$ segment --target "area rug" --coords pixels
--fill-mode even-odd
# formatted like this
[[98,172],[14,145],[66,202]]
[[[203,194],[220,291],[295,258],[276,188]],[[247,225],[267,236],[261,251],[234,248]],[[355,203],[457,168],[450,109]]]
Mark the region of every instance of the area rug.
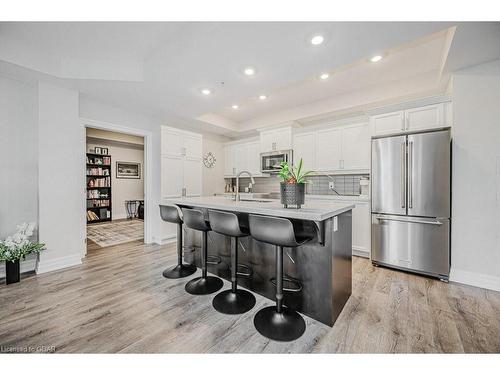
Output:
[[138,240],[143,239],[144,235],[144,221],[137,219],[126,220],[121,220],[109,222],[91,224],[87,225],[87,238],[93,241],[98,245],[102,247],[106,247]]

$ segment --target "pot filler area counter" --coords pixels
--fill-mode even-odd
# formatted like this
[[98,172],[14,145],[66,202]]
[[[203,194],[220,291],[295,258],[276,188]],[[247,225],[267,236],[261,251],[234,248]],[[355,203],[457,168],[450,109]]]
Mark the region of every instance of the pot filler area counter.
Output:
[[[278,200],[254,201],[235,201],[225,197],[198,197],[162,200],[161,205],[176,205],[182,208],[195,208],[203,211],[208,221],[208,209],[231,212],[237,214],[241,223],[248,223],[248,214],[280,217],[290,219],[296,229],[314,235],[312,240],[297,248],[285,248],[283,258],[284,292],[284,305],[332,327],[351,294],[351,273],[352,253],[351,234],[353,205],[333,202],[308,202],[299,209],[285,209]],[[271,300],[275,300],[276,289],[271,280],[275,275],[275,246],[255,240],[250,236],[239,238],[238,263],[238,284]],[[208,232],[208,271],[230,281],[231,248],[229,237],[213,232]],[[184,227],[184,261],[200,267],[201,232]]]

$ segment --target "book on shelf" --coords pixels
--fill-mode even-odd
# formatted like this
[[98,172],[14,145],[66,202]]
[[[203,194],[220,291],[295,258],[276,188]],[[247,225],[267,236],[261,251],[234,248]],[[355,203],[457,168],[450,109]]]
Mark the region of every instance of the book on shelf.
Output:
[[109,197],[108,192],[106,191],[99,190],[95,189],[97,190],[87,190],[87,199],[108,199]]
[[87,200],[87,208],[103,207],[107,207],[110,205],[110,201],[107,199],[95,199],[91,200]]
[[104,178],[89,178],[89,180],[87,182],[87,186],[88,188],[101,187],[109,187],[111,186],[111,182],[110,177],[106,177]]
[[92,221],[99,220],[99,216],[95,213],[92,211],[88,210],[87,213],[87,219],[88,221]]
[[93,168],[87,168],[87,176],[109,176],[110,174],[110,170],[99,167],[95,167]]
[[111,165],[111,157],[109,156],[89,155],[87,155],[87,164],[101,165],[105,165],[107,166]]

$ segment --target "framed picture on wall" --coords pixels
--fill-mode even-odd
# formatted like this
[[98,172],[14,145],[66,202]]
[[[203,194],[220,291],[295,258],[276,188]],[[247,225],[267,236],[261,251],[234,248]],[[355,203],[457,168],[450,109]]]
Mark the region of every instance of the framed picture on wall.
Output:
[[140,163],[129,162],[117,161],[116,164],[116,178],[129,179],[140,179],[141,177],[141,168]]
[[108,148],[101,148],[101,154],[104,155],[108,155]]
[[94,149],[94,153],[97,154],[99,154],[100,155],[102,150],[101,147],[95,147]]

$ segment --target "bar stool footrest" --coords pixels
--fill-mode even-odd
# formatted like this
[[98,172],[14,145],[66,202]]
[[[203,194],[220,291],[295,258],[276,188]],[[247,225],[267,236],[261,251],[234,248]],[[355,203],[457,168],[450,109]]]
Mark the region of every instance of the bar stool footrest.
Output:
[[253,268],[245,264],[239,263],[238,262],[237,269],[237,274],[238,276],[249,277],[253,275]]
[[[283,276],[283,289],[284,291],[293,292],[300,292],[302,289],[302,282],[301,284],[298,280],[285,276]],[[274,277],[268,280],[274,285],[275,287],[276,285],[276,278]]]
[[207,264],[213,265],[217,265],[221,263],[222,262],[222,258],[219,256],[209,256],[211,255],[207,256]]

